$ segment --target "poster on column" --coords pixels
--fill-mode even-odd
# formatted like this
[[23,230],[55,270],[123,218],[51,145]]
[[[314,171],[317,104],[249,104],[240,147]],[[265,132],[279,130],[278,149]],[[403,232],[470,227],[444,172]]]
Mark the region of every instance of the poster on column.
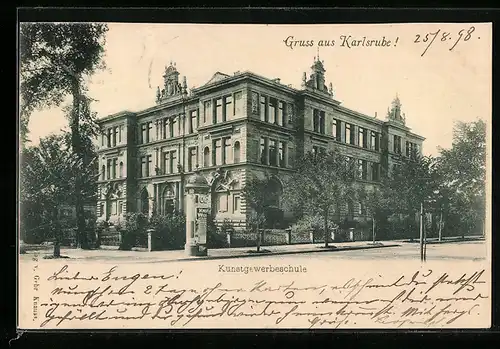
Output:
[[[68,126],[66,107],[34,111],[26,124],[31,142],[20,148],[25,156],[20,172],[19,328],[45,330],[92,329],[325,329],[329,330],[487,328],[491,325],[491,217],[492,23],[453,23],[277,25],[118,23],[21,23],[20,53],[28,55],[20,63],[20,101],[46,96],[60,96],[60,91],[38,94],[37,82],[58,74],[39,88],[50,88],[69,76],[63,69],[52,69],[50,57],[80,68],[80,60],[105,63],[109,70],[89,69],[94,75],[80,79],[102,131],[119,126],[138,132],[116,144],[98,141],[96,166],[76,164],[65,133],[53,135]],[[146,218],[163,229],[162,251],[147,251],[144,241],[124,238],[120,247],[116,226],[98,223],[101,240],[68,234],[71,230],[40,229],[79,223],[74,219],[60,220],[50,210],[85,202],[94,207],[91,182],[87,196],[76,202],[73,197],[87,193],[74,191],[74,178],[99,178],[98,185],[120,181],[107,173],[118,149],[127,149],[124,166],[127,189],[121,200],[148,208],[153,182],[165,179],[172,183],[187,179],[198,160],[202,163],[199,172],[208,179],[215,170],[220,176],[214,186],[219,202],[209,194],[199,194],[198,202],[186,212],[195,223],[198,244],[209,243],[208,256],[193,255],[182,210]],[[147,172],[154,146],[170,150],[160,157],[167,173]],[[154,141],[152,126],[156,120],[169,121],[175,130],[160,122],[165,139]],[[235,234],[206,234],[212,218]],[[139,220],[121,223],[121,229],[139,230]],[[190,205],[193,197],[181,197],[176,187],[175,200]],[[102,197],[103,208],[117,198]],[[130,204],[129,213],[139,212],[141,206]],[[266,228],[261,242],[256,227]],[[158,197],[171,199],[165,191]],[[41,100],[38,105],[55,105]]]

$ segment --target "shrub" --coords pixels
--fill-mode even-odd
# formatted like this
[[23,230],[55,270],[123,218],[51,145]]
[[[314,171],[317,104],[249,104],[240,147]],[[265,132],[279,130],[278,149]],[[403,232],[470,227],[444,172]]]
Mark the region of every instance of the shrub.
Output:
[[[225,233],[222,232],[222,228],[224,227],[224,220],[220,230],[218,229],[215,221],[211,215],[207,219],[207,248],[217,248],[226,247],[227,242]],[[227,229],[227,224],[224,229]]]
[[[315,235],[320,235],[322,238],[324,235],[324,218],[318,215],[313,216],[305,216],[300,219],[297,223],[291,226],[292,234],[301,234],[308,233],[312,230]],[[338,229],[338,225],[330,219],[328,224],[330,231]]]
[[149,222],[149,228],[153,230],[152,235],[152,241],[153,249],[157,250],[174,249],[182,249],[185,243],[186,225],[185,216],[178,212],[174,212],[163,215],[156,215],[152,216]]
[[274,228],[281,228],[283,224],[284,220],[284,213],[281,209],[273,207],[268,207],[265,212],[265,227],[273,229]]
[[143,238],[146,234],[146,229],[148,222],[148,218],[142,213],[132,213],[127,213],[125,221],[125,227],[121,230],[122,238],[119,250],[129,250],[136,245],[139,238]]
[[102,220],[97,222],[96,223],[96,228],[95,226],[96,232],[96,238],[95,245],[94,243],[95,248],[99,248],[101,245],[101,240],[104,232],[108,229],[109,225],[107,221]]

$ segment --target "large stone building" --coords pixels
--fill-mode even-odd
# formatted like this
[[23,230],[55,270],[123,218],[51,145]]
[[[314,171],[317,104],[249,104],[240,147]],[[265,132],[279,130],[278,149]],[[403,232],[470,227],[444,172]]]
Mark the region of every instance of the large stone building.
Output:
[[[293,171],[298,157],[305,152],[334,148],[357,162],[359,180],[374,184],[380,179],[381,169],[390,168],[397,153],[409,155],[413,151],[420,152],[424,138],[411,132],[406,126],[399,99],[395,98],[385,121],[345,108],[335,98],[330,84],[326,87],[324,63],[315,58],[310,75],[304,73],[300,90],[283,84],[277,79],[269,79],[250,72],[239,72],[229,75],[218,72],[204,85],[188,92],[186,78],[181,79],[174,63],[167,66],[164,73],[164,86],[157,89],[155,106],[138,112],[121,112],[101,119],[100,123],[104,131],[99,146],[101,177],[99,181],[97,218],[116,221],[127,212],[140,211],[150,214],[155,210],[160,213],[184,209],[184,189],[187,177],[198,168],[212,186],[212,210],[218,223],[228,218],[236,228],[244,226],[249,213],[240,192],[250,174],[263,177],[266,172],[274,178],[275,185],[283,191],[283,179]],[[364,215],[360,203],[350,203],[343,209],[353,215]],[[276,206],[283,207],[278,196]],[[291,213],[284,212],[285,217]]]

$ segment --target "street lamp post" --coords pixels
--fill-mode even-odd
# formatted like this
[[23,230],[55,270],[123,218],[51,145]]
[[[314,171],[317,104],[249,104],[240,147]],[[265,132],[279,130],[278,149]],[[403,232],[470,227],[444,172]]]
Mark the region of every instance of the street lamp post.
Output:
[[424,261],[424,243],[423,224],[423,202],[421,202],[420,209],[420,257],[421,261]]

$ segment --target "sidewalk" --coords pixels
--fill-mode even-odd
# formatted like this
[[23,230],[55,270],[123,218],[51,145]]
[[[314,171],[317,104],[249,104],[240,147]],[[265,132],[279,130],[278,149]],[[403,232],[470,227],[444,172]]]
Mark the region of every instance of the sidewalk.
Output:
[[[305,253],[334,252],[339,252],[353,250],[394,247],[401,245],[392,241],[385,241],[374,245],[367,241],[362,241],[358,242],[350,242],[330,244],[331,247],[325,248],[323,243],[271,246],[261,246],[261,253],[256,253],[256,247],[229,248],[211,249],[208,250],[208,256],[202,257],[188,257],[183,250],[157,251],[148,252],[146,249],[135,249],[131,251],[120,251],[117,247],[105,246],[97,250],[86,250],[71,248],[61,248],[61,255],[69,257],[71,259],[81,259],[91,261],[107,261],[111,262],[115,261],[160,262],[198,260],[240,258],[271,256]],[[42,255],[51,255],[52,249],[51,248],[35,251],[32,250],[22,256],[29,256],[35,253]]]

